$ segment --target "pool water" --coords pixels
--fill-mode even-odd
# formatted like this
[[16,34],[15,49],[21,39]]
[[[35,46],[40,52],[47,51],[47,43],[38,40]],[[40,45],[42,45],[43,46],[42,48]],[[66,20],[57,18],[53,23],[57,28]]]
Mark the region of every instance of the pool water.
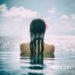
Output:
[[[22,41],[22,40],[19,39],[15,40],[17,39],[13,40],[4,38],[5,39],[1,38],[0,43],[0,75],[75,75],[75,50],[74,52],[75,47],[74,45],[75,41],[74,41],[75,38],[71,40],[73,40],[72,43],[69,38],[69,42],[70,42],[69,44],[71,45],[65,44],[67,45],[64,47],[65,49],[60,48],[62,47],[58,48],[58,45],[57,43],[55,53],[55,58],[44,58],[44,56],[40,55],[42,56],[35,56],[37,57],[33,56],[27,57],[22,58],[20,55],[20,53],[19,46]],[[61,42],[59,45],[64,46],[60,44]],[[57,42],[59,42],[58,39]],[[64,40],[63,41],[66,43]],[[66,41],[68,41],[67,39]],[[72,44],[72,48],[71,46]],[[68,48],[67,46],[68,45]]]

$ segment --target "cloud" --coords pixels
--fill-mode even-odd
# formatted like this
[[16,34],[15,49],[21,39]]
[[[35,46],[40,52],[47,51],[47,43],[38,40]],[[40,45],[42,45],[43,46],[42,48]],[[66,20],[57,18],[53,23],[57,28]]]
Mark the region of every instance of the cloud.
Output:
[[23,7],[13,7],[8,10],[6,5],[5,4],[1,4],[3,5],[0,5],[0,15],[1,15],[5,17],[17,17],[28,18],[37,17],[37,13],[38,14],[36,11],[31,11],[33,10],[26,9]]
[[75,21],[75,14],[72,14],[72,19],[74,19]]
[[17,17],[12,19],[14,20],[12,21],[19,22],[23,21],[23,18],[19,18]]
[[61,19],[68,19],[70,18],[66,15],[64,13],[61,17]]
[[48,17],[46,17],[42,19],[46,20],[50,20],[52,18]]
[[3,15],[6,11],[7,13],[7,8],[5,4],[1,4],[3,5],[0,5],[0,15]]
[[51,8],[48,12],[52,14],[56,12],[56,8]]

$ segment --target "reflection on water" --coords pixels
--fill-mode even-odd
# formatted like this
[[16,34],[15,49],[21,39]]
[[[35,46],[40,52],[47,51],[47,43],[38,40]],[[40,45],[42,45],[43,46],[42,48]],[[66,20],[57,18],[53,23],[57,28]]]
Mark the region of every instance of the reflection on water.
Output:
[[[43,68],[43,54],[39,55],[40,56],[33,55],[31,54],[30,60],[30,64],[33,66],[28,67],[32,70],[43,70],[44,66]],[[31,72],[29,72],[28,75],[45,75],[43,73]]]
[[31,54],[30,59],[31,62],[29,63],[34,64],[39,64],[43,65],[43,54],[37,55],[37,56],[34,54],[35,55]]
[[[43,58],[44,58],[43,54],[42,54],[38,56],[37,54],[37,57],[34,53],[34,55],[32,54],[31,53],[30,57],[29,61],[30,60],[29,64],[31,65],[29,66],[28,67],[29,70],[28,75],[45,75],[41,72],[41,73],[37,71],[41,71],[43,70],[45,65],[43,63]],[[25,69],[26,69],[26,65],[25,68],[23,67],[20,68]],[[21,58],[21,59],[26,60],[25,58]]]

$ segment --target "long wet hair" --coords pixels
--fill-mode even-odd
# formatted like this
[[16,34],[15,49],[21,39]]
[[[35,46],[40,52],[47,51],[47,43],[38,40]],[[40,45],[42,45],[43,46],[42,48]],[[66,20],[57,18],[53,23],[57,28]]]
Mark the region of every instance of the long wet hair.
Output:
[[[41,19],[33,19],[30,25],[30,38],[31,38],[31,42],[30,42],[30,50],[31,50],[31,54],[36,54],[36,40],[38,40],[38,54],[43,53],[43,50],[44,50],[44,34],[45,34],[46,26],[44,20]],[[41,50],[40,50],[40,46],[41,46]],[[40,52],[41,51],[41,52]]]

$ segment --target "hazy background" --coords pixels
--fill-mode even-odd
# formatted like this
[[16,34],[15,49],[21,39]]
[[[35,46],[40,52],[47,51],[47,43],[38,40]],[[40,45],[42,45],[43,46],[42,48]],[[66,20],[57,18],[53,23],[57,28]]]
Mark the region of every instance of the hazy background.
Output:
[[75,0],[0,0],[0,36],[13,36],[26,37],[27,39],[31,38],[29,36],[29,30],[30,24],[33,18],[40,18],[44,19],[47,25],[48,25],[48,29],[46,31],[46,36],[50,35],[51,36],[60,36],[58,35],[62,36],[66,36],[66,35],[70,36],[74,36],[75,34]]

